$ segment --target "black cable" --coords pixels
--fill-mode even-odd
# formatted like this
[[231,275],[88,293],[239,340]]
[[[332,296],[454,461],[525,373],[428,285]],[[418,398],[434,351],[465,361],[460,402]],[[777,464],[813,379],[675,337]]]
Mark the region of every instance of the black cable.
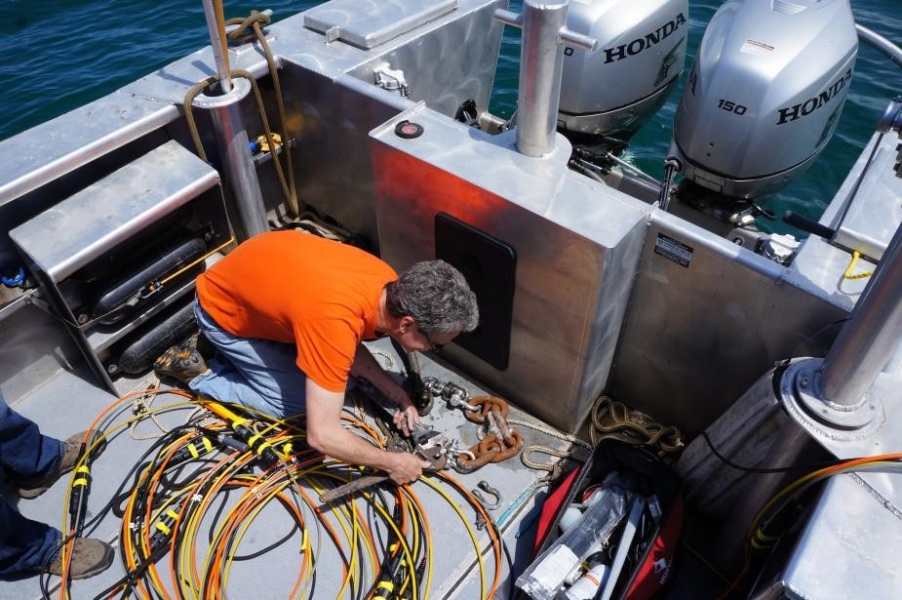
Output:
[[[192,460],[188,463],[183,463],[170,466],[160,476],[160,488],[164,493],[169,492],[174,493],[189,487],[196,477],[197,477],[209,471],[205,467],[216,463],[217,461],[211,459],[201,458]],[[189,464],[197,465],[197,468],[192,471],[186,476],[181,473]],[[180,480],[174,480],[174,477],[180,477]],[[171,470],[173,477],[168,476]]]
[[[367,514],[368,526],[375,532],[377,544],[381,551],[383,558],[380,566],[380,570],[377,575],[377,580],[381,578],[388,569],[391,557],[390,552],[390,547],[393,539],[398,538],[391,527],[382,528],[380,527],[373,527],[374,519],[378,516],[374,506],[376,504],[371,502],[367,504]],[[380,486],[375,488],[374,494],[383,506],[387,506],[387,502],[385,498],[386,491]],[[395,523],[399,523],[401,518],[400,511],[400,504],[396,503],[391,515]]]
[[[125,513],[124,503],[127,503],[132,494],[139,485],[142,474],[149,468],[152,463],[151,461],[137,462],[135,466],[123,479],[123,482],[113,495],[109,503],[112,514],[118,519],[122,519]],[[126,489],[125,485],[130,475],[133,479],[132,485]]]
[[[172,534],[161,540],[151,540],[149,548],[142,544],[144,534],[153,522],[144,523],[147,514],[155,513],[154,506],[165,506],[174,492],[184,493],[197,478],[203,476],[206,480],[197,487],[197,494],[208,495],[214,488],[221,498],[210,499],[212,520],[210,539],[212,544],[217,524],[222,522],[225,508],[232,492],[248,480],[245,473],[256,471],[252,463],[237,469],[227,461],[217,469],[212,467],[215,462],[205,456],[184,460],[176,459],[187,444],[198,440],[185,435],[186,431],[199,429],[194,425],[186,425],[174,429],[157,439],[128,470],[100,514],[94,516],[90,522],[95,529],[102,518],[112,511],[120,520],[129,512],[135,526],[124,528],[124,542],[134,540],[129,556],[119,553],[125,566],[126,574],[96,597],[133,595],[148,577],[148,570],[170,552],[178,552],[184,542],[181,531],[174,527]],[[432,549],[426,547],[427,529],[418,527],[419,550],[407,563],[403,545],[408,544],[405,534],[381,527],[374,527],[380,543],[386,545],[382,557],[393,554],[389,546],[394,547],[394,561],[385,575],[403,583],[415,581],[418,590]],[[368,518],[373,525],[390,521],[400,522],[405,498],[400,490],[379,488],[374,489],[373,501],[368,503]],[[227,554],[230,560],[245,561],[255,559],[289,542],[297,530],[303,533],[304,523],[297,511],[292,517],[292,526],[286,534],[262,549],[238,556]],[[284,507],[300,506],[302,499],[293,486],[288,486],[291,495],[275,496]],[[363,598],[367,592],[363,578],[355,578],[350,589],[352,598]],[[200,583],[201,596],[208,593],[213,582],[212,575],[217,565],[211,565],[206,580]],[[279,477],[291,477],[284,467],[268,475],[267,483],[273,484],[282,481]],[[509,570],[513,570],[512,554],[493,523],[498,540],[502,543]],[[50,598],[50,574],[40,580],[43,597]],[[148,597],[160,597],[164,592],[154,584],[148,586]],[[219,537],[220,543],[234,545],[237,533],[232,529],[226,539]],[[311,593],[315,593],[316,569],[307,582]],[[411,597],[414,587],[410,585],[409,590],[397,596]],[[413,523],[421,523],[422,515],[412,514]],[[183,513],[196,513],[195,505],[189,505]],[[341,552],[342,560],[347,566],[349,558]],[[393,543],[392,536],[401,538]],[[181,519],[191,518],[182,513]]]
[[[170,445],[187,429],[191,429],[191,426],[184,425],[174,429],[157,439],[141,458],[146,458],[156,451],[154,460],[139,461],[131,472],[127,474],[118,490],[123,490],[130,475],[135,479],[128,493],[120,492],[114,495],[108,506],[113,507],[113,511],[120,519],[124,516],[123,501],[134,495],[136,499],[134,506],[136,515],[143,515],[147,510],[146,502],[150,494],[148,487],[152,479],[149,475],[160,468],[165,457],[162,451]],[[122,587],[122,596],[126,596],[151,565],[163,558],[168,553],[169,541],[163,538],[156,548],[151,548],[149,555],[137,557],[137,566],[127,571],[126,575],[97,597],[101,598]],[[142,549],[140,528],[134,528],[133,546],[137,549]],[[173,470],[182,471],[187,464],[180,462],[172,465]],[[161,487],[165,493],[163,483],[164,477],[160,477]],[[124,554],[122,556],[123,564],[127,567]],[[196,475],[199,469],[191,473]]]
[[141,560],[135,568],[127,572],[124,576],[107,588],[95,596],[93,600],[101,600],[107,597],[121,587],[124,586],[121,595],[123,597],[127,597],[129,592],[152,564],[156,562],[165,555],[168,547],[168,542],[160,544],[157,548],[152,548],[149,556]]
[[420,557],[419,565],[410,567],[413,569],[412,574],[417,584],[417,589],[422,589],[426,566],[431,558],[430,553],[434,556],[436,552],[433,552],[431,547],[427,545],[427,533],[425,527],[423,527],[421,522],[421,526],[418,528],[420,533],[419,537],[420,541],[419,546],[422,550]]
[[39,574],[39,585],[40,587],[42,600],[52,600],[49,593],[49,580],[50,576],[49,572],[46,568]]
[[[134,511],[136,515],[144,515],[148,509],[147,500],[152,497],[159,503],[164,503],[168,492],[184,489],[185,485],[164,474],[171,473],[175,476],[180,476],[192,460],[171,462],[166,463],[166,470],[159,474],[159,494],[151,492],[149,485],[155,478],[151,475],[160,470],[167,456],[172,460],[178,452],[172,454],[162,451],[174,443],[186,430],[199,429],[195,426],[186,424],[169,431],[152,445],[140,459],[145,459],[156,451],[156,455],[152,459],[141,462],[127,475],[118,493],[114,497],[114,501],[119,503],[120,517],[125,515],[120,503],[134,496]],[[121,555],[128,574],[119,580],[106,594],[116,590],[116,586],[123,587],[122,596],[126,595],[144,575],[149,566],[160,560],[169,552],[170,540],[162,539],[159,546],[151,549],[147,556],[140,552],[142,548],[140,528],[133,528],[133,546],[139,552],[136,557],[137,568],[129,570],[125,555]],[[121,493],[130,476],[135,480],[128,493]],[[203,466],[193,470],[187,480],[203,472]],[[205,459],[196,459],[206,464],[211,462]],[[196,441],[196,437],[184,443]]]
[[207,541],[212,547],[215,537],[215,531],[220,520],[229,496],[232,489],[234,489],[234,486],[223,486],[222,493],[218,494],[218,499],[220,499],[219,507],[214,512],[211,519],[211,523],[208,529]]
[[503,554],[504,554],[510,576],[511,596],[513,598],[513,592],[516,590],[514,574],[514,569],[512,556],[509,548],[503,537],[502,533],[495,522],[490,520],[488,524],[494,531],[497,538],[501,541]]
[[[379,584],[387,580],[397,585],[403,552],[401,548],[400,536],[395,532],[394,528],[387,526],[384,540],[382,536],[382,528],[374,527],[373,519],[379,515],[374,508],[375,503],[371,501],[368,505],[368,525],[377,532],[383,559],[373,585],[370,592],[376,592]],[[399,488],[393,488],[397,491],[391,495],[395,500],[391,513],[393,522],[397,523],[401,522],[401,513],[400,492]],[[388,507],[385,489],[377,488],[374,494],[382,505]],[[391,545],[396,545],[393,552]]]
[[[799,471],[810,471],[832,466],[840,463],[844,461],[838,459],[830,461],[799,466],[776,467],[770,468],[758,468],[742,466],[732,462],[719,452],[708,435],[706,431],[702,431],[701,435],[714,455],[723,463],[737,470],[749,473],[767,474],[780,473],[787,473]],[[791,360],[784,360],[779,362],[775,369],[771,380],[773,392],[775,398],[780,398],[782,394],[780,387],[783,375],[790,366],[792,362]]]
[[406,373],[409,375],[412,371],[409,356],[407,352],[399,342],[397,342],[394,338],[390,338],[390,342],[394,350],[395,350],[401,361]]
[[[138,459],[133,467],[123,478],[123,482],[113,494],[109,504],[104,507],[104,511],[112,509],[115,516],[121,519],[125,512],[121,507],[122,502],[131,495],[140,482],[140,474],[160,459],[150,461],[151,454],[159,454],[160,450],[170,444],[186,430],[194,429],[193,425],[185,424],[174,428],[156,440]],[[134,482],[125,494],[125,487],[129,477],[134,477]],[[100,515],[96,515],[91,522],[98,521]]]
[[768,468],[758,468],[742,466],[734,463],[719,453],[705,431],[700,434],[708,445],[714,455],[726,465],[738,470],[750,473],[766,474],[773,473],[785,473],[801,471],[807,472],[836,465],[846,461],[839,459],[817,463],[813,463],[805,465]]
[[[89,536],[99,525],[101,521],[112,509],[117,495],[114,493],[110,501],[103,507],[90,519],[84,522],[81,528],[81,533]],[[40,583],[42,594],[45,598],[49,598],[49,572],[45,570],[41,576]],[[73,538],[78,536],[73,533],[62,538],[59,546],[56,552],[61,552],[66,544]],[[141,458],[145,458],[149,453],[153,451],[153,447],[144,454]],[[105,428],[97,427],[98,431],[105,432]],[[60,584],[68,586],[71,581],[67,581]],[[126,481],[127,479],[129,474],[126,474]],[[121,518],[121,514],[116,516]],[[124,481],[122,485],[126,485]]]
[[[295,531],[303,531],[300,523],[294,517],[293,525],[286,534],[286,535],[267,546],[250,554],[244,555],[232,555],[232,561],[243,561],[257,558],[270,551],[275,549],[288,541],[293,535]],[[287,499],[276,496],[277,500],[287,507],[289,506]],[[238,532],[234,530],[232,534],[233,539]]]

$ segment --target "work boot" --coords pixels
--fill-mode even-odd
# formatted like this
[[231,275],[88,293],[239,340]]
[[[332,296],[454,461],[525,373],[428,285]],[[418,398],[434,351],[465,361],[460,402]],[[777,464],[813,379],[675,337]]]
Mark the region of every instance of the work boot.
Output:
[[[68,568],[68,578],[75,580],[91,577],[104,571],[112,564],[114,553],[112,546],[100,540],[89,538],[75,538]],[[61,549],[56,554],[46,569],[52,575],[61,576],[63,568]]]
[[171,347],[162,354],[154,363],[154,370],[159,378],[170,377],[182,383],[186,384],[199,375],[205,372],[207,368],[205,361],[196,348],[176,345]]
[[[85,431],[73,435],[63,441],[63,452],[58,466],[52,471],[42,476],[31,478],[17,479],[18,488],[17,492],[20,497],[27,499],[32,499],[41,495],[55,483],[59,478],[73,470],[81,456],[81,448],[82,442],[87,432]],[[91,448],[102,432],[96,430],[91,433],[86,448]],[[102,448],[97,447],[94,452],[95,457]]]

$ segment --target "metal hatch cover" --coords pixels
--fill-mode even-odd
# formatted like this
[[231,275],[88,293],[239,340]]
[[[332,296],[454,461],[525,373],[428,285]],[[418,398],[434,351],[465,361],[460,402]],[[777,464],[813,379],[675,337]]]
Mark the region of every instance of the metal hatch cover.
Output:
[[411,31],[417,27],[457,9],[457,0],[394,0],[377,2],[372,0],[333,0],[304,12],[304,26],[327,36],[329,42],[337,39],[364,49],[371,49]]

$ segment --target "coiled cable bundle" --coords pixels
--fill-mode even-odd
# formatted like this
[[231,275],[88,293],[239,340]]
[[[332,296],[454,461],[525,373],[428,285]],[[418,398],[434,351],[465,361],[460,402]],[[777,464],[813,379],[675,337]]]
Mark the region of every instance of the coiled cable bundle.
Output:
[[[119,399],[100,416],[91,429],[101,431],[110,448],[94,464],[94,479],[112,477],[111,471],[127,469],[111,498],[90,497],[90,508],[105,502],[81,528],[79,535],[93,535],[118,519],[120,576],[95,598],[208,598],[245,597],[265,584],[266,597],[317,598],[429,598],[437,572],[442,582],[456,566],[436,559],[436,542],[430,518],[436,504],[440,505],[441,532],[458,531],[473,547],[466,553],[476,560],[482,598],[492,598],[502,580],[504,543],[493,525],[477,533],[472,523],[493,521],[465,486],[446,473],[432,474],[413,485],[395,486],[390,481],[324,505],[318,498],[323,491],[347,483],[360,474],[360,468],[329,459],[307,447],[302,415],[280,422],[237,406],[200,402],[181,391],[152,388]],[[381,434],[359,418],[344,412],[343,424],[371,443],[382,446]],[[118,443],[140,443],[147,448],[133,465],[123,466]],[[153,422],[157,437],[134,435],[136,422]],[[66,598],[75,584],[64,579],[59,597]],[[63,526],[75,534],[67,516]],[[135,442],[120,434],[130,431]]]

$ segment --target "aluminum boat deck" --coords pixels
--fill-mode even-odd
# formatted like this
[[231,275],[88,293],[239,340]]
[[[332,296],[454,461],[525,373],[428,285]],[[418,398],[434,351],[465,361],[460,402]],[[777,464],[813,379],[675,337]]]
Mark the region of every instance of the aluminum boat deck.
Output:
[[[477,528],[475,511],[447,485],[431,485],[439,479],[430,476],[430,484],[420,481],[411,486],[411,493],[423,502],[434,546],[430,598],[484,598],[497,567],[501,573],[497,597],[508,597],[511,583],[509,562],[503,555],[501,564],[495,564],[487,528]],[[131,402],[126,403],[114,427],[107,430],[108,445],[92,465],[93,484],[88,505],[88,522],[111,500],[122,482],[162,432],[158,425],[168,429],[182,424],[199,408],[178,395],[161,393],[146,404],[156,419],[142,418],[132,429],[123,423],[135,419]],[[234,560],[225,591],[232,598],[282,598],[290,596],[291,587],[302,567],[299,552],[301,534],[281,508],[269,506],[254,520],[239,546],[240,554],[250,554],[275,542],[291,531],[291,537],[254,560]],[[488,512],[501,531],[512,564],[526,566],[535,535],[529,523],[537,500],[545,496],[544,471],[525,467],[519,456],[483,467],[469,474],[446,472],[468,491],[484,480],[501,492],[500,505]],[[63,372],[47,384],[14,404],[14,409],[38,422],[43,433],[63,438],[86,428],[117,399],[91,383],[92,378],[79,379]],[[312,525],[305,531],[306,545],[315,560],[315,572],[313,598],[342,597],[342,561],[321,527]],[[86,533],[118,545],[114,566],[96,577],[73,582],[70,595],[75,598],[93,598],[125,575],[118,539],[121,520],[109,513]],[[4,488],[4,494],[25,516],[60,527],[66,504],[68,478],[63,479],[35,501],[19,500],[12,489]],[[438,398],[430,414],[422,418],[425,425],[459,440],[462,449],[476,443],[477,425],[465,420],[461,410],[450,408]],[[525,446],[540,445],[566,451],[572,444],[547,432],[555,431],[511,406],[511,423],[533,423],[535,427],[513,425],[523,434]],[[469,391],[471,397],[492,393],[479,388],[438,361],[423,356],[420,361],[422,375],[456,383]],[[0,598],[41,598],[38,575],[0,584]],[[388,343],[379,342],[374,349],[377,357],[396,373],[403,368]],[[144,388],[153,381],[152,374],[145,380],[121,379],[116,383],[123,395]],[[205,559],[208,521],[203,523],[194,554],[200,562]],[[157,563],[161,580],[171,587],[168,557]],[[306,507],[312,524],[317,508],[329,513],[329,508],[315,501]],[[299,486],[310,499],[317,499],[317,493],[301,479]],[[481,575],[476,545],[484,551]],[[225,505],[234,502],[238,493],[222,498]],[[160,413],[156,411],[163,406],[182,407]],[[373,413],[368,410],[363,419],[373,424]],[[350,552],[346,538],[341,552]],[[345,501],[336,501],[335,507],[345,506]],[[475,547],[469,533],[476,534]],[[451,504],[442,494],[450,494]]]

